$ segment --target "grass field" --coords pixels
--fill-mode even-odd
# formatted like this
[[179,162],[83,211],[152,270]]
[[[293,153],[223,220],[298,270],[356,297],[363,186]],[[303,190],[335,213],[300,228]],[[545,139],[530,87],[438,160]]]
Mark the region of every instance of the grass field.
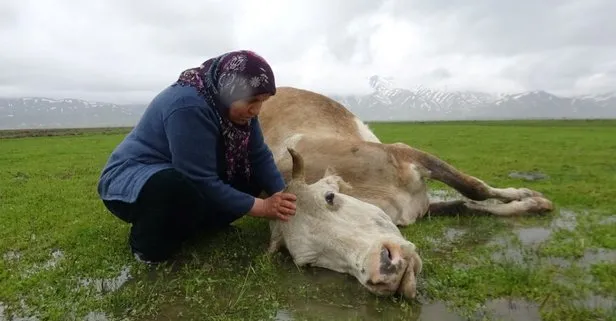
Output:
[[[616,121],[541,121],[495,122],[471,122],[371,124],[375,132],[384,142],[404,142],[434,154],[494,186],[522,186],[541,191],[557,205],[554,212],[543,216],[506,218],[480,216],[428,218],[403,229],[403,233],[418,246],[425,265],[420,280],[420,298],[416,301],[373,297],[351,277],[319,269],[300,269],[294,266],[287,254],[265,255],[269,234],[267,222],[247,217],[238,222],[239,230],[205,237],[185,248],[181,259],[154,270],[134,261],[127,247],[128,226],[108,214],[96,196],[97,177],[111,150],[123,137],[127,129],[37,132],[0,131],[0,320],[30,316],[40,320],[461,320],[467,317],[512,320],[616,320]],[[526,181],[509,177],[511,171],[538,171],[549,177],[540,181]],[[431,182],[435,190],[447,190],[443,184]]]

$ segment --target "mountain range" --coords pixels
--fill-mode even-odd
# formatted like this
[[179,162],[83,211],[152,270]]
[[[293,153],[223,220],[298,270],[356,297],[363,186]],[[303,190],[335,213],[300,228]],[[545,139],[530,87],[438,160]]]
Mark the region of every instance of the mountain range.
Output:
[[420,87],[412,89],[397,88],[387,79],[373,75],[369,80],[374,92],[367,95],[335,96],[331,97],[348,107],[362,119],[366,120],[395,121],[413,120],[418,121],[441,120],[483,120],[506,119],[564,119],[616,118],[616,92],[592,96],[592,95],[565,97],[559,96],[543,91],[533,91],[509,94],[494,94],[471,91],[441,91]]
[[[591,95],[568,97],[559,96],[543,91],[533,91],[509,94],[494,94],[470,91],[441,91],[420,87],[412,89],[398,88],[385,78],[373,75],[369,80],[373,92],[363,95],[328,95],[333,99],[341,103],[365,121],[420,121],[443,120],[483,120],[506,119],[583,119],[616,118],[616,92],[599,95]],[[54,99],[39,97],[23,97],[21,98],[0,98],[0,129],[100,127],[119,126],[133,126],[139,119],[148,104],[120,104],[93,102],[77,99]]]

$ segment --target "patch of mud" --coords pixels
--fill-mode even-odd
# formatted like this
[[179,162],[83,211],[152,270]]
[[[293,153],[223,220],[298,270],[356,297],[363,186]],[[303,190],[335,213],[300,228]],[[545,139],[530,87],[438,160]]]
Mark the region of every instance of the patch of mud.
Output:
[[81,287],[90,287],[98,294],[104,294],[117,291],[127,282],[132,278],[129,266],[124,266],[120,272],[119,275],[113,278],[105,279],[81,278],[78,281]]
[[543,173],[534,171],[529,172],[511,171],[508,176],[511,178],[520,179],[527,181],[534,181],[547,179],[550,177],[549,176]]
[[540,306],[539,304],[521,299],[509,299],[501,298],[488,301],[484,305],[484,309],[479,314],[484,316],[488,316],[491,319],[506,321],[514,321],[521,320],[530,321],[541,320],[540,310]]

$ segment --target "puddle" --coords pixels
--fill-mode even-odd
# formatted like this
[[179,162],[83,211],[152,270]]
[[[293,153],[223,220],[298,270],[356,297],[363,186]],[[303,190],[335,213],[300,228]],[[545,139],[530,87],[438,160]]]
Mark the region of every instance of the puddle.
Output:
[[446,241],[452,242],[459,238],[460,237],[466,234],[466,231],[462,229],[450,228],[446,228],[444,236]]
[[609,298],[599,295],[593,295],[586,296],[587,299],[574,301],[573,304],[579,307],[590,309],[609,310],[616,308],[616,303],[613,298]]
[[[39,321],[39,318],[32,316],[28,316],[26,317],[13,314],[14,315],[7,315],[6,308],[4,304],[0,301],[0,321]],[[109,321],[110,319],[104,313],[100,312],[91,312],[85,316],[82,320],[85,321]],[[21,301],[22,310],[27,311],[27,307],[23,301]]]
[[519,241],[520,245],[516,244],[512,238],[499,236],[489,242],[488,245],[496,245],[501,248],[500,252],[496,252],[492,255],[492,259],[496,261],[511,261],[518,264],[522,264],[525,250],[536,250],[540,245],[549,240],[554,232],[560,230],[566,230],[571,231],[575,229],[577,225],[576,213],[569,210],[561,210],[559,216],[553,219],[548,227],[540,227],[536,226],[526,227],[517,227],[512,230]]
[[485,303],[485,309],[483,313],[479,313],[486,315],[491,319],[495,319],[505,321],[512,321],[523,320],[528,321],[541,320],[541,317],[539,309],[539,304],[525,300],[513,299],[506,299],[503,298],[499,299],[491,300]]
[[9,251],[4,254],[3,255],[3,259],[8,262],[12,261],[16,261],[20,259],[21,257],[21,253],[16,251]]
[[517,264],[523,264],[525,256],[523,252],[524,249],[520,246],[514,243],[512,239],[508,237],[499,236],[489,241],[486,245],[491,246],[496,246],[499,248],[493,252],[491,256],[491,260],[495,262],[504,262],[502,263],[511,262]]
[[78,282],[83,287],[92,287],[97,294],[104,294],[116,291],[119,289],[127,282],[131,279],[130,270],[130,266],[124,266],[117,277],[106,279],[80,278]]
[[[26,317],[13,314],[14,315],[9,315],[6,311],[6,307],[1,301],[0,303],[0,321],[38,321],[40,320],[36,317],[30,316]],[[29,311],[28,307],[26,306],[24,301],[22,300],[21,299],[20,303],[22,311]]]
[[433,320],[446,321],[463,321],[467,319],[453,312],[442,302],[437,302],[418,305],[414,305],[411,312],[401,312],[400,308],[380,309],[376,310],[368,306],[342,306],[334,304],[311,302],[305,304],[295,305],[293,311],[285,309],[278,310],[273,320],[278,321],[291,321],[308,319],[313,320],[400,320],[429,321]]
[[107,318],[106,314],[99,312],[90,312],[88,315],[87,314],[83,320],[84,321],[109,321],[108,316]]
[[538,172],[529,172],[511,171],[508,176],[511,178],[521,179],[527,181],[535,181],[539,180],[548,179],[549,177],[548,175]]
[[448,309],[445,302],[429,302],[424,294],[425,282],[424,278],[418,279],[418,300],[407,301],[388,297],[381,298],[373,295],[358,282],[354,277],[321,268],[303,268],[299,271],[289,260],[276,264],[284,268],[276,274],[281,278],[278,282],[282,288],[286,288],[297,294],[285,301],[285,305],[280,307],[272,318],[279,321],[310,320],[431,320],[456,321],[465,319]]
[[444,202],[458,200],[463,199],[463,198],[458,192],[454,191],[445,190],[437,189],[432,189],[428,191],[428,196],[431,202]]
[[553,229],[561,229],[565,230],[572,231],[577,227],[577,214],[573,211],[565,209],[560,210],[560,215],[556,218],[552,220],[550,227]]
[[577,220],[575,212],[568,210],[561,210],[558,217],[554,218],[551,222],[549,227],[524,227],[514,228],[514,231],[517,235],[520,242],[525,246],[535,247],[549,239],[553,232],[560,230],[564,230],[573,231],[577,226]]
[[[545,260],[552,265],[563,268],[567,268],[575,265],[585,269],[589,269],[591,265],[603,262],[616,262],[616,250],[602,248],[596,249],[589,249],[585,251],[582,257],[576,258],[548,257],[544,257],[540,258],[535,255],[528,255],[527,252],[532,250],[532,248],[521,246],[514,243],[512,239],[504,237],[499,237],[490,241],[487,245],[496,245],[499,249],[494,251],[491,258],[494,262],[511,262],[517,264],[523,264],[528,260]],[[528,239],[521,244],[533,244],[531,240],[540,240],[544,235],[540,233]]]
[[442,236],[438,237],[433,237],[429,236],[427,239],[434,247],[432,248],[436,249],[439,248],[439,245],[450,245],[454,242],[460,237],[466,234],[467,232],[466,230],[457,228],[447,228]]
[[35,264],[29,269],[25,271],[24,272],[25,276],[30,276],[42,270],[48,270],[54,268],[61,262],[64,257],[64,253],[60,250],[55,250],[50,254],[51,258],[42,265]]
[[552,232],[551,230],[545,228],[537,227],[527,228],[517,229],[517,235],[522,245],[527,246],[536,246],[545,241],[548,240]]
[[599,223],[599,224],[604,225],[616,223],[616,216],[609,216],[609,217],[602,219]]

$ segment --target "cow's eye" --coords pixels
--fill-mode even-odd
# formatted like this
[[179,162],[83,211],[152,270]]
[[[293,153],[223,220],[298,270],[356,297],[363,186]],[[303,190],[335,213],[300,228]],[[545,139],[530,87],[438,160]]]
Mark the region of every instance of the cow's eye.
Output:
[[326,191],[325,198],[326,202],[330,205],[333,205],[334,199],[334,193],[330,191],[328,191],[327,193]]

